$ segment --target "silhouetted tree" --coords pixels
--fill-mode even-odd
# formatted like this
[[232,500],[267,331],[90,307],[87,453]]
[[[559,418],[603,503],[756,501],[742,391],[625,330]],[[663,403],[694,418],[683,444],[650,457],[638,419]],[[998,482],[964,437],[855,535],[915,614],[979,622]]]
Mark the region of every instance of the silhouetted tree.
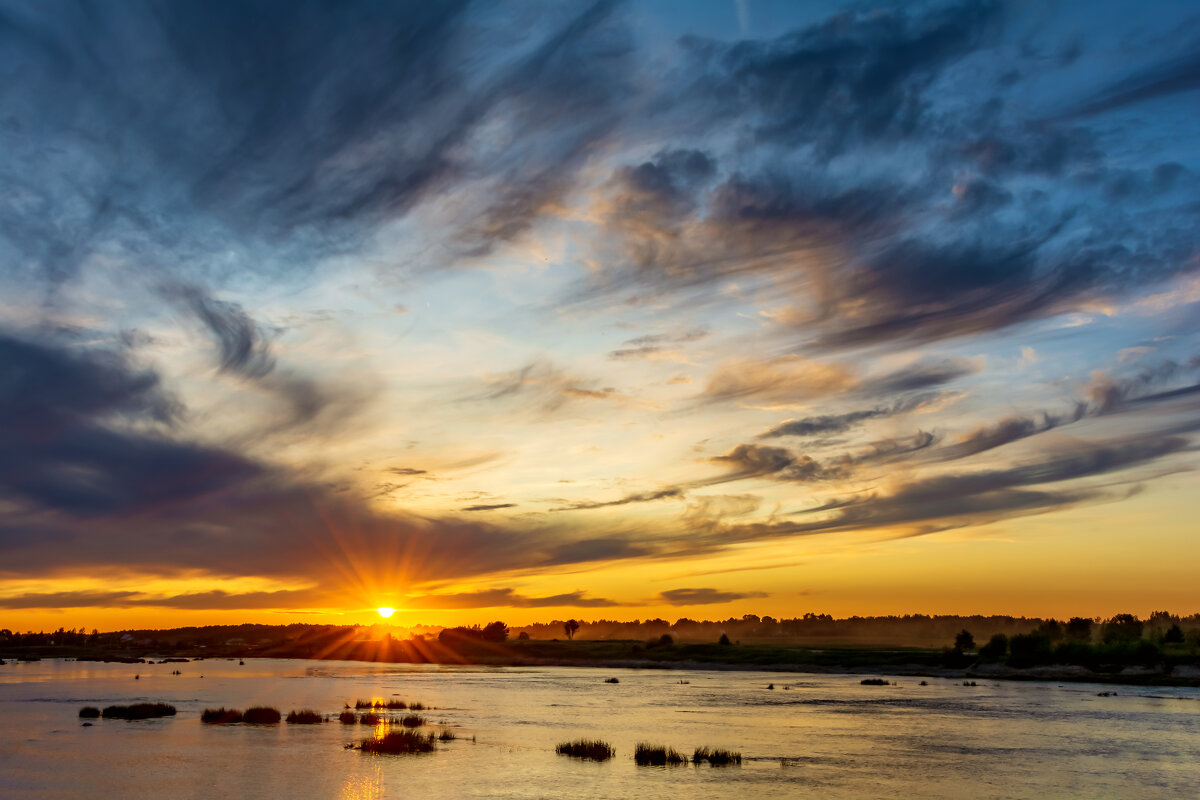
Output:
[[563,623],[564,631],[568,639],[571,640],[580,627],[580,623],[576,619],[571,619]]
[[958,652],[963,652],[967,650],[974,649],[975,645],[973,635],[964,628],[956,635],[954,649]]
[[730,646],[732,643],[727,634],[726,633],[722,633],[718,641],[718,644],[724,646]]
[[1166,644],[1182,644],[1184,641],[1184,634],[1182,629],[1177,623],[1170,626],[1163,636],[1163,642]]
[[1105,621],[1101,629],[1101,640],[1107,644],[1121,641],[1128,642],[1137,640],[1141,638],[1144,624],[1133,614],[1118,614]]
[[518,641],[529,641],[530,637],[527,631],[520,631],[518,635]]
[[484,626],[480,634],[480,638],[485,641],[494,642],[503,642],[507,640],[509,635],[509,628],[501,621],[496,621]]
[[1052,644],[1062,640],[1064,636],[1063,626],[1055,619],[1051,618],[1041,623],[1035,631],[1045,636]]
[[1092,634],[1093,620],[1088,618],[1072,617],[1066,624],[1065,632],[1066,638],[1072,641],[1085,643],[1090,642]]
[[1049,659],[1051,652],[1049,639],[1043,634],[1035,632],[1027,634],[1019,634],[1012,637],[1009,641],[1009,647],[1010,653],[1009,662],[1012,666],[1021,667],[1044,663]]
[[991,660],[999,660],[1003,659],[1007,652],[1008,646],[1008,638],[1003,634],[994,634],[986,644],[979,649],[979,656],[984,659]]

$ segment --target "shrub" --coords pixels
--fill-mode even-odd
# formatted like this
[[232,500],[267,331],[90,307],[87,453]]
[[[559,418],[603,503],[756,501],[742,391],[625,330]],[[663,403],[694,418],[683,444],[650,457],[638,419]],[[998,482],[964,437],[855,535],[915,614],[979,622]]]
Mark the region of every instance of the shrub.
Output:
[[351,725],[357,723],[357,715],[352,711],[343,711],[339,716],[339,723]]
[[358,749],[364,752],[379,754],[399,754],[429,752],[434,751],[434,734],[423,734],[415,731],[403,730],[390,731],[381,737],[365,740],[360,745]]
[[399,720],[404,727],[413,728],[423,726],[426,722],[424,718],[419,715],[413,714],[404,716]]
[[105,708],[102,713],[103,718],[110,718],[130,720],[137,720],[176,715],[175,707],[167,704],[159,703],[141,703],[127,706],[120,706],[114,705]]
[[79,715],[80,718],[99,718],[101,713],[99,708],[93,707],[85,707],[80,710]]
[[692,759],[693,763],[699,764],[706,761],[714,766],[740,765],[742,761],[742,757],[740,752],[735,752],[719,749],[710,749],[706,747],[698,747],[694,752]]
[[296,710],[290,711],[286,718],[287,723],[292,724],[318,724],[323,722],[323,717],[319,712],[309,709],[303,709],[298,711]]
[[251,724],[276,724],[280,722],[282,718],[281,713],[276,709],[269,707],[254,707],[246,710],[243,715],[243,722]]
[[989,660],[998,660],[1003,659],[1007,652],[1008,646],[1008,640],[1005,634],[999,633],[991,637],[988,643],[979,648],[979,655],[982,659]]
[[586,740],[582,739],[558,744],[556,748],[557,754],[583,759],[602,761],[613,758],[615,751],[609,744],[600,740]]
[[688,764],[686,756],[671,748],[659,745],[653,745],[643,742],[638,742],[635,748],[634,759],[636,764],[640,766],[658,766]]
[[726,633],[722,633],[717,643],[722,646],[731,646],[732,642],[731,641]]
[[211,724],[222,724],[239,723],[243,721],[243,714],[238,710],[222,708],[216,709],[205,709],[201,715],[201,722]]

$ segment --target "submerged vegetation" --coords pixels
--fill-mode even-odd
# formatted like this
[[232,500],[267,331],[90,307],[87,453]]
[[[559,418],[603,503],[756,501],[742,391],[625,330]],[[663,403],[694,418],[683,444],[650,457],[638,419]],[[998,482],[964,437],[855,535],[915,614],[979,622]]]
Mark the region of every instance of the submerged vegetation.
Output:
[[355,749],[376,754],[401,754],[431,752],[435,749],[435,737],[433,733],[424,734],[416,731],[404,729],[390,731],[379,737],[365,740]]
[[640,766],[659,766],[688,764],[688,757],[672,748],[660,745],[654,745],[644,742],[638,742],[635,748],[634,759],[636,764]]
[[556,750],[557,754],[583,759],[599,761],[604,761],[613,758],[615,751],[608,743],[598,739],[587,740],[582,739],[573,741],[564,742],[557,745]]
[[286,718],[286,722],[290,724],[315,724],[322,723],[324,720],[321,714],[314,710],[306,709],[294,710],[289,713]]
[[713,766],[741,765],[742,761],[741,753],[720,749],[710,749],[706,747],[697,747],[694,752],[692,758],[693,763],[698,764],[707,762]]
[[140,703],[126,706],[111,705],[103,709],[101,716],[106,719],[138,720],[176,715],[176,707],[163,703]]

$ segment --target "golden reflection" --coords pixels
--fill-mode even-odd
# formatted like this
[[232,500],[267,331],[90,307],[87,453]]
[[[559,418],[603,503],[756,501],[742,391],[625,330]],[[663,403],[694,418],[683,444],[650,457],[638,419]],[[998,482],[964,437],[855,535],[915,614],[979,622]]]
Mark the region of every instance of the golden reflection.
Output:
[[363,769],[362,774],[349,776],[340,789],[338,795],[339,800],[378,800],[385,797],[385,788],[382,771],[379,764],[373,760],[362,759]]

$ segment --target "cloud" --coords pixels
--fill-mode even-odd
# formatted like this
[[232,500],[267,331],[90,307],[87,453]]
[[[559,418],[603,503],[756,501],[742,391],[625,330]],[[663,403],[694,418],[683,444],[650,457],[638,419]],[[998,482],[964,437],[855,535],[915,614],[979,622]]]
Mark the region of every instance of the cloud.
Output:
[[694,329],[677,334],[655,334],[638,337],[626,341],[623,347],[610,351],[609,358],[615,360],[652,359],[661,359],[682,360],[681,356],[668,350],[664,345],[674,345],[692,343],[708,336],[708,330]]
[[561,507],[550,509],[554,511],[589,510],[639,503],[652,502],[665,499],[682,499],[685,494],[685,487],[669,487],[655,491],[633,493],[617,499],[608,501],[583,501],[571,503]]
[[565,607],[596,608],[621,606],[621,603],[604,598],[589,598],[581,591],[538,597],[532,597],[519,594],[512,588],[495,589],[449,594],[433,594],[407,597],[404,602],[406,607],[437,609],[461,609],[499,607],[530,608]]
[[250,379],[264,378],[275,369],[275,361],[261,329],[238,304],[216,300],[200,287],[195,285],[176,285],[163,290],[167,296],[186,305],[206,327],[217,343],[220,352],[219,367],[221,371],[234,373]]
[[758,435],[758,439],[773,438],[787,436],[808,437],[845,432],[868,420],[893,416],[920,409],[942,399],[942,393],[928,393],[899,399],[891,405],[836,414],[812,416],[783,422]]
[[850,370],[843,366],[815,361],[798,356],[792,356],[768,361],[752,360],[729,362],[718,367],[710,376],[706,386],[699,398],[704,403],[723,403],[737,401],[776,406],[795,404],[811,399],[839,393],[854,387],[857,382]]
[[721,604],[746,599],[767,597],[768,593],[760,592],[731,592],[721,591],[711,588],[685,588],[664,591],[658,596],[662,601],[674,606]]
[[517,507],[516,503],[500,503],[496,504],[484,504],[468,506],[460,509],[460,511],[467,512],[479,512],[497,510]]
[[1107,112],[1161,97],[1200,90],[1200,57],[1192,54],[1160,63],[1115,83],[1099,92],[1072,112],[1070,116],[1088,116]]
[[967,359],[959,358],[945,358],[940,360],[922,360],[891,372],[864,381],[862,391],[867,394],[882,394],[887,395],[919,390],[949,383],[978,372],[980,368],[978,364]]

